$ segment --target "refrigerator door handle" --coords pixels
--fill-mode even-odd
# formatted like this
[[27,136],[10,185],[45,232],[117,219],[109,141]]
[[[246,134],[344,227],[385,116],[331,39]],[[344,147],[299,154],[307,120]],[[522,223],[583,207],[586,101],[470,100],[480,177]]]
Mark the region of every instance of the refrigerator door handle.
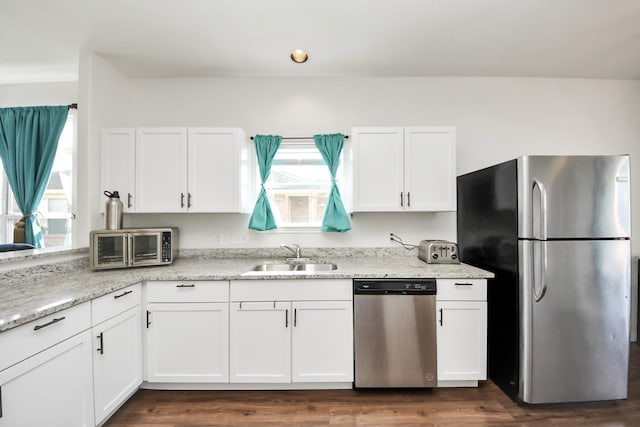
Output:
[[[545,240],[547,239],[547,215],[546,192],[544,185],[539,181],[533,178],[532,193],[532,229],[533,237],[538,239]],[[536,197],[536,189],[537,191],[537,197]]]
[[[540,302],[545,295],[547,290],[547,282],[546,278],[547,274],[547,265],[546,242],[542,241],[535,241],[532,253],[532,260],[533,292],[534,302]],[[540,259],[535,259],[537,255]]]

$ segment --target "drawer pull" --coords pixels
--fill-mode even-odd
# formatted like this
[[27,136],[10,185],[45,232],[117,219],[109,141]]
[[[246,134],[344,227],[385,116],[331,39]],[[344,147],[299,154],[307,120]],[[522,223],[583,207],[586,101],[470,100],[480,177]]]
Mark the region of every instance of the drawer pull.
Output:
[[473,283],[455,283],[455,286],[473,286]]
[[441,308],[439,309],[440,313],[440,321],[439,319],[440,326],[443,326],[443,309]]
[[102,355],[104,351],[103,337],[103,333],[102,332],[96,337],[99,341],[99,347],[97,350],[98,353]]
[[66,318],[64,315],[63,317],[57,318],[55,318],[49,322],[41,325],[37,325],[34,327],[34,331],[36,331],[51,325],[59,322],[65,319]]
[[195,284],[186,284],[188,285],[182,284],[176,285],[177,288],[194,288],[195,286]]
[[146,312],[146,328],[148,329],[151,323],[150,320],[150,315],[151,313],[148,309]]
[[115,299],[117,299],[132,293],[134,292],[131,290],[128,291],[126,291],[119,295],[115,295],[114,298]]

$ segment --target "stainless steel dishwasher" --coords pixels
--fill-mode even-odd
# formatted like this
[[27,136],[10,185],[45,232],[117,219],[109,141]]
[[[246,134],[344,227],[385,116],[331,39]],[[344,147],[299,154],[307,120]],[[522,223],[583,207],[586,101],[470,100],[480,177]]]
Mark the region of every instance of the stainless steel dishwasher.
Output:
[[435,387],[437,383],[436,330],[436,309],[435,305],[436,279],[354,279],[355,388],[392,388]]

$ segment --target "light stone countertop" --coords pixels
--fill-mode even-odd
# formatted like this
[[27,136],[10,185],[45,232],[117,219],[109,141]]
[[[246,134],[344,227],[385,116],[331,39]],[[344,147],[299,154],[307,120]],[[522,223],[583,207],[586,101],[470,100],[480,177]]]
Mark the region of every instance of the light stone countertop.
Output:
[[280,251],[277,257],[263,250],[242,250],[237,253],[222,250],[182,251],[180,257],[171,266],[148,267],[114,270],[93,271],[89,269],[86,254],[74,260],[55,264],[48,264],[25,268],[16,268],[3,273],[0,283],[0,333],[23,324],[142,281],[181,280],[217,280],[332,279],[373,278],[494,278],[493,273],[464,264],[427,264],[417,258],[398,251],[357,249],[344,252],[337,251],[311,252],[313,262],[329,262],[337,264],[337,270],[308,273],[298,272],[259,274],[248,273],[254,266],[264,263],[281,263],[285,261]]

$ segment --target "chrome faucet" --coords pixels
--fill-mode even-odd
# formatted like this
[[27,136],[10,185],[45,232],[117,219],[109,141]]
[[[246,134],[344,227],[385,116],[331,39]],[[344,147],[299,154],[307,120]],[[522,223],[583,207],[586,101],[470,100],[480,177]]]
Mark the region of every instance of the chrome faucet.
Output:
[[298,244],[294,244],[293,247],[284,244],[280,244],[280,248],[284,249],[288,249],[290,251],[295,255],[296,259],[300,259],[301,257],[301,248]]

